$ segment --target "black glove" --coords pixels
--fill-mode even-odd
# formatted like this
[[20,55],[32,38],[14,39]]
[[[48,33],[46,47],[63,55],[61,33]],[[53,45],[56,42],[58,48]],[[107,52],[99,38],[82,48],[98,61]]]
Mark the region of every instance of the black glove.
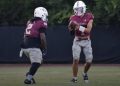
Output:
[[47,49],[42,49],[42,55],[43,57],[46,56],[47,52]]

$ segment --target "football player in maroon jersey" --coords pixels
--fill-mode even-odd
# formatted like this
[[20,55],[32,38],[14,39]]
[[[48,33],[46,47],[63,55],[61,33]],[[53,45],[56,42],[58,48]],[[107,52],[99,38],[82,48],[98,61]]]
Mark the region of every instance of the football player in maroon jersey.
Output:
[[73,77],[71,81],[73,82],[77,82],[78,67],[79,63],[81,50],[83,50],[83,54],[84,52],[86,62],[84,68],[83,74],[83,78],[86,83],[88,82],[88,71],[90,68],[93,58],[91,43],[90,37],[90,33],[93,25],[93,21],[94,17],[92,13],[88,12],[86,12],[86,6],[84,2],[82,1],[76,1],[73,7],[74,13],[75,14],[70,17],[70,21],[68,27],[69,31],[73,33],[72,34],[74,33],[75,38],[74,39],[72,48],[73,58]]
[[24,39],[21,46],[22,48],[20,54],[23,52],[30,60],[31,62],[31,66],[27,74],[26,73],[26,78],[24,82],[26,84],[34,84],[35,82],[34,78],[33,77],[35,74],[37,70],[42,62],[43,56],[44,55],[46,54],[47,45],[46,40],[46,35],[45,35],[47,27],[47,23],[48,19],[47,20],[48,12],[44,7],[37,7],[34,11],[34,17],[27,22],[26,28],[24,34]]

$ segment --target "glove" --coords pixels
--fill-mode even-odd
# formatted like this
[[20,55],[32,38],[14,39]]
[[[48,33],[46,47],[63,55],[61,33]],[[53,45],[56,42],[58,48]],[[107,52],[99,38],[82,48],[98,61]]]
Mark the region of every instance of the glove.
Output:
[[46,56],[47,52],[47,49],[43,49],[42,51],[42,55],[43,57]]

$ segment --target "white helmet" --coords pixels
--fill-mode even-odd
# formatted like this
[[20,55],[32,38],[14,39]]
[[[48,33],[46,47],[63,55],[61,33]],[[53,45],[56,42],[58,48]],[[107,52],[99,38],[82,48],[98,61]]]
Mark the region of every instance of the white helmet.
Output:
[[47,21],[48,19],[47,18],[48,14],[47,10],[43,7],[37,7],[36,9],[35,7],[34,13],[34,17],[38,17],[42,19],[43,21]]
[[75,15],[79,16],[83,15],[86,11],[86,6],[84,2],[82,1],[76,1],[73,7],[74,13]]

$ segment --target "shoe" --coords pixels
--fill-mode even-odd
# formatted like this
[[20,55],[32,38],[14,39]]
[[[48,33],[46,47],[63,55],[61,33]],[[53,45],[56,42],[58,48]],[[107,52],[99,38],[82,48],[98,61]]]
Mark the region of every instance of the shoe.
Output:
[[25,79],[24,83],[27,84],[35,84],[35,80],[32,78],[31,80]]
[[[24,83],[27,84],[35,84],[36,83],[33,77],[31,80],[25,79]],[[27,74],[26,72],[26,76],[30,73],[28,72]]]
[[77,83],[77,79],[74,79],[74,77],[71,81],[71,82],[76,83]]
[[88,83],[89,79],[88,81],[88,77],[87,72],[85,75],[83,72],[83,81],[84,79],[85,83]]

